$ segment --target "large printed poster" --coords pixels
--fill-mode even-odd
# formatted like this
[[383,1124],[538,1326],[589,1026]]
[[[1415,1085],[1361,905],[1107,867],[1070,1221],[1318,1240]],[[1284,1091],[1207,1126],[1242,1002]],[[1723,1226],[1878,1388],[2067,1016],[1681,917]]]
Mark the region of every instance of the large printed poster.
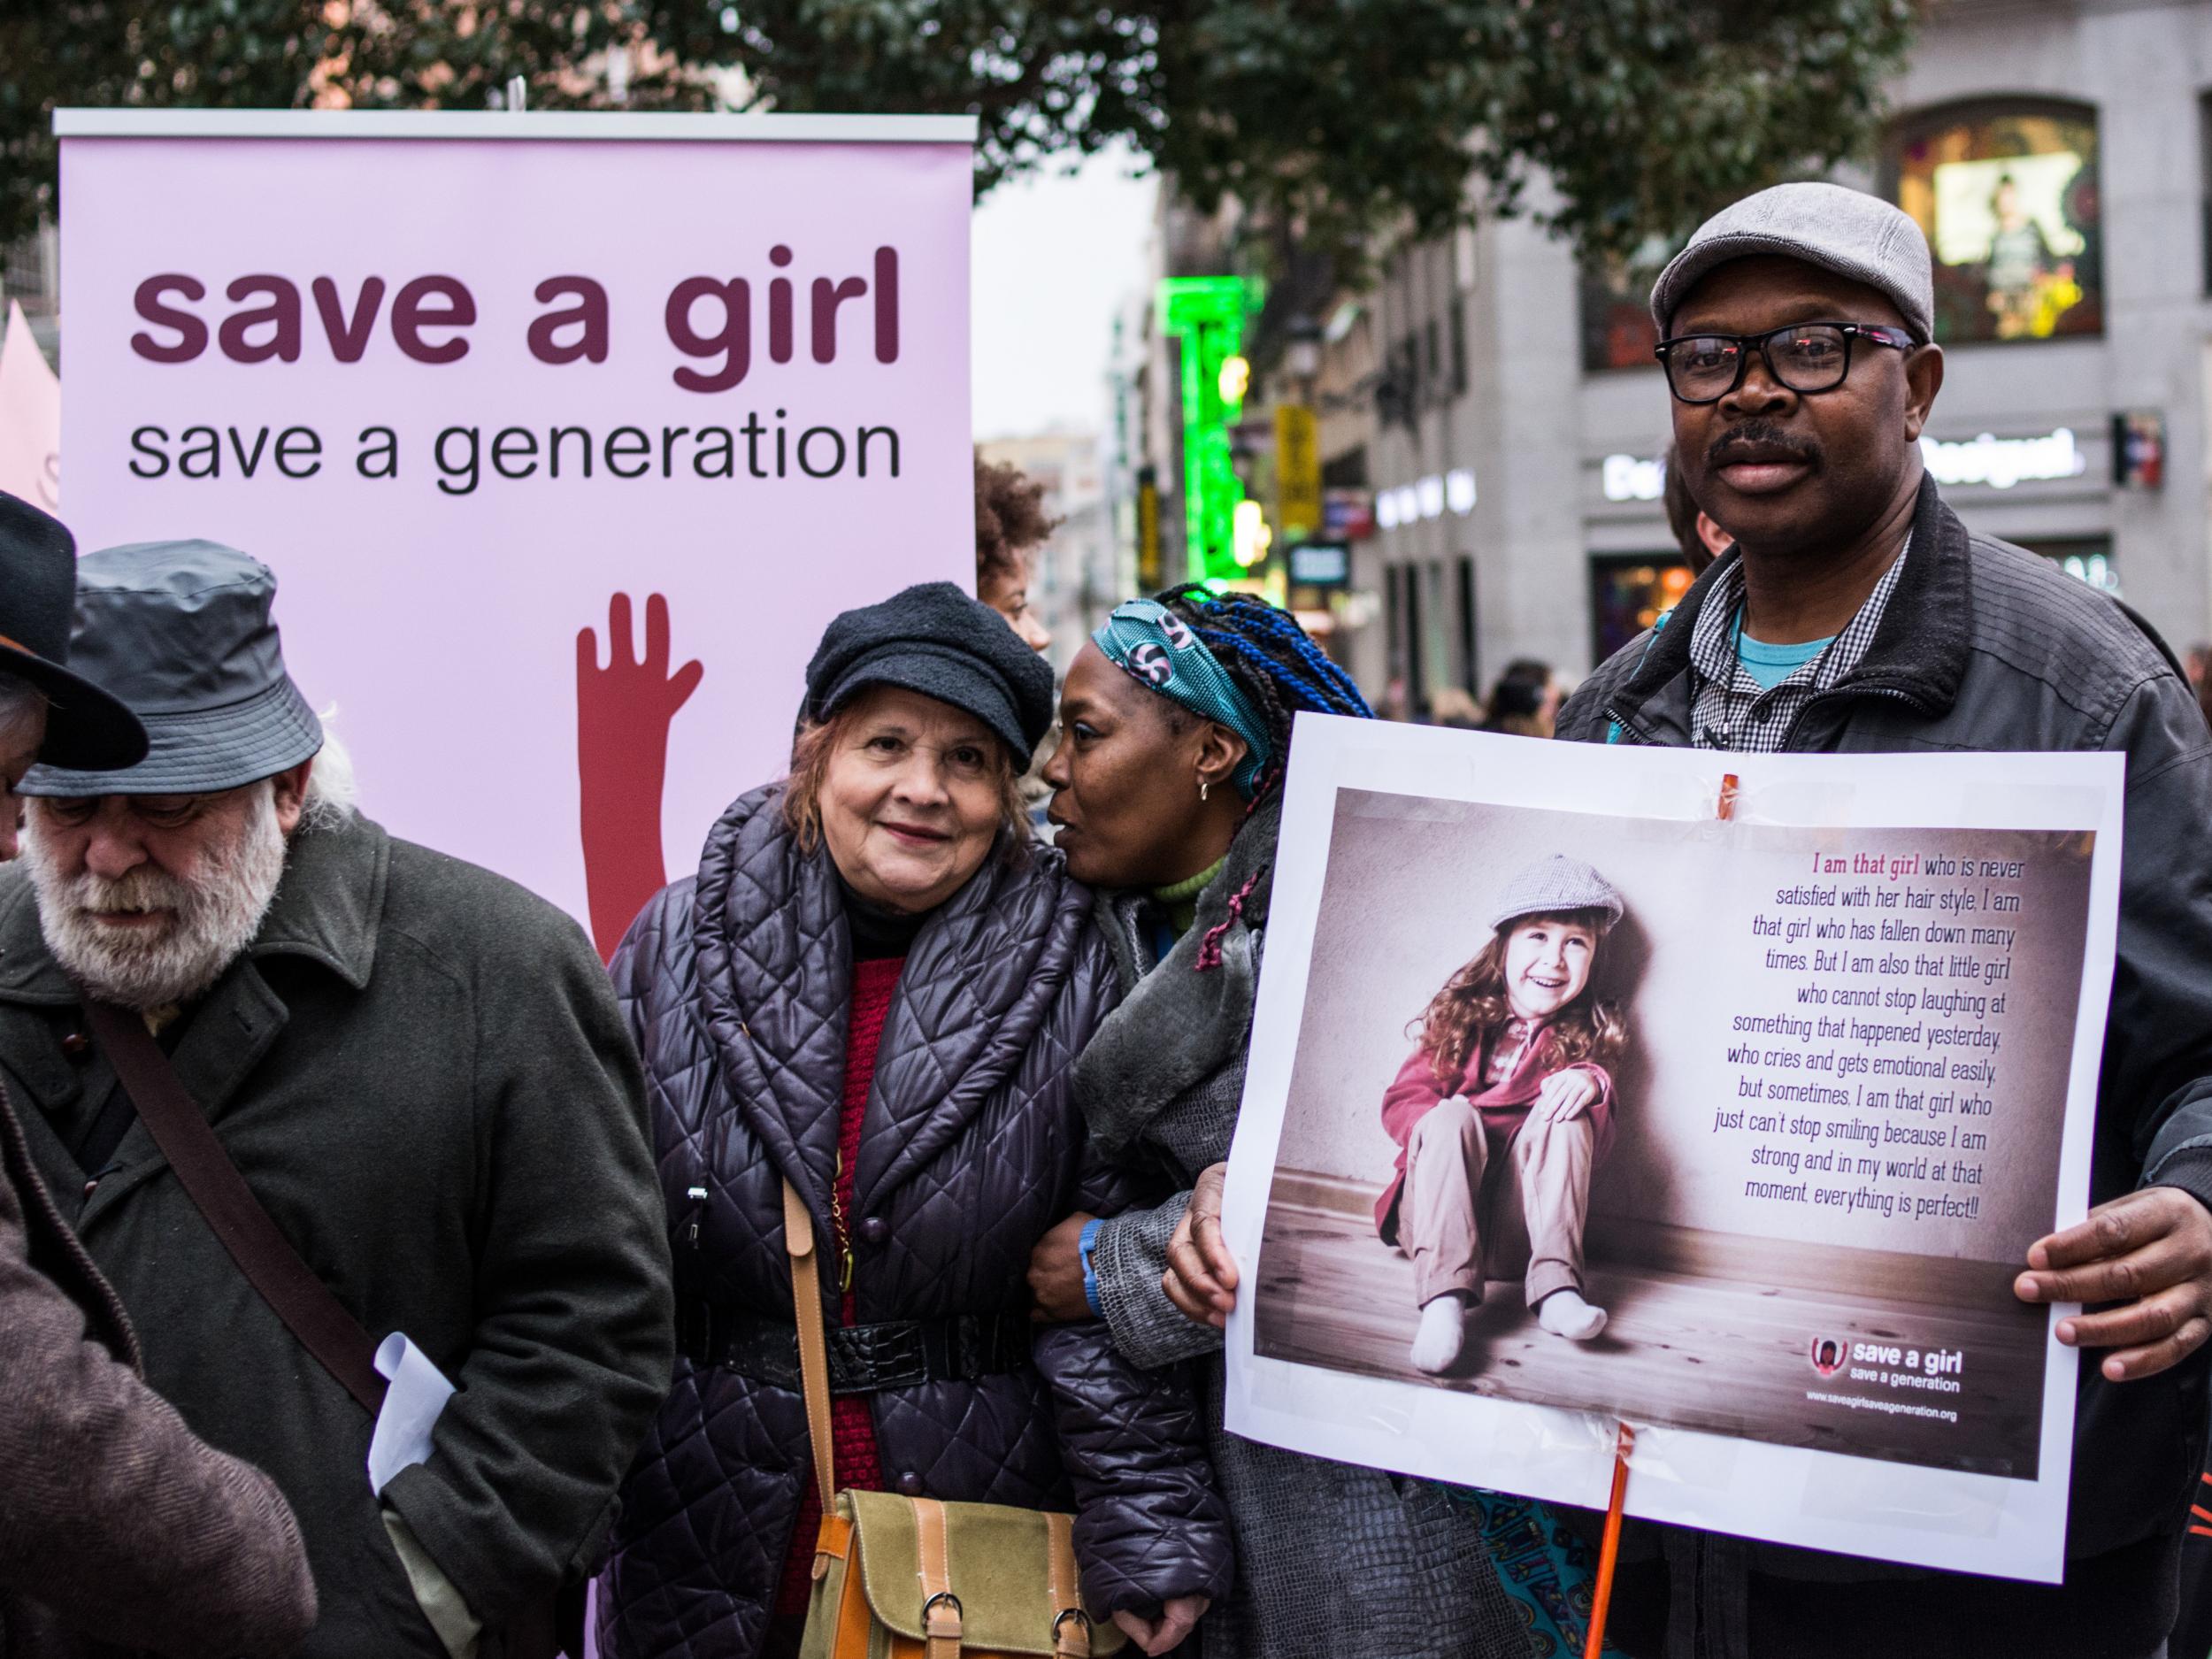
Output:
[[664,875],[687,872],[714,818],[737,794],[782,773],[808,657],[830,616],[921,580],[973,581],[968,273],[972,120],[958,119],[63,111],[64,432],[69,521],[81,548],[201,535],[244,549],[273,568],[291,671],[355,753],[365,809],[397,833],[503,871],[615,933]]
[[1774,757],[1593,748],[1302,717],[1226,1225],[1251,1288],[1231,1326],[1230,1428],[1301,1450],[1603,1508],[1617,1420],[1640,1430],[1629,1511],[1773,1540],[1987,1573],[2056,1579],[2062,1555],[2076,1358],[2050,1335],[2057,1314],[2012,1294],[2030,1243],[2085,1213],[2089,1133],[2113,958],[2121,764],[2113,757]]

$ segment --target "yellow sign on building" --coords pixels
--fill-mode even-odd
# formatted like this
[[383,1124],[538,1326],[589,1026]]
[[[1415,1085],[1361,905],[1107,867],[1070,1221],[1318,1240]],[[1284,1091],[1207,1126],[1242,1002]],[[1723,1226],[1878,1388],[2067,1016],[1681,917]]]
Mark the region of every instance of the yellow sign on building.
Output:
[[1312,407],[1282,403],[1275,409],[1277,507],[1276,526],[1287,541],[1297,541],[1313,535],[1320,530],[1324,517],[1321,462],[1317,417]]

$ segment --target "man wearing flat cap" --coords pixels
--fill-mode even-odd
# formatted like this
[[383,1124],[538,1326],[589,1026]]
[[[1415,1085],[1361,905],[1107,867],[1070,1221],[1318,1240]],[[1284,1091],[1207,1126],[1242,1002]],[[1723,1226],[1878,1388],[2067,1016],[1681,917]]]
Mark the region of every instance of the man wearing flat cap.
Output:
[[[72,666],[111,689],[145,726],[147,751],[129,764],[80,756],[31,770],[26,858],[0,878],[0,1077],[21,1104],[31,1156],[139,1332],[149,1379],[200,1435],[272,1474],[298,1515],[321,1596],[320,1620],[298,1653],[332,1659],[515,1654],[533,1646],[557,1591],[580,1585],[596,1563],[618,1485],[666,1383],[672,1345],[667,1257],[635,1056],[597,958],[577,926],[552,907],[490,873],[391,837],[352,806],[349,774],[283,664],[270,572],[231,549],[185,541],[112,549],[81,561]],[[455,1386],[420,1457],[371,1488],[372,1414],[328,1326],[318,1343],[266,1282],[271,1251],[212,1223],[206,1155],[177,1130],[177,1087],[303,1273],[364,1346],[403,1336]]]
[[2177,1555],[2205,1445],[2212,1270],[2212,735],[2164,644],[2124,607],[2022,549],[1968,531],[1924,474],[1917,442],[1943,380],[1927,244],[1912,219],[1884,201],[1833,185],[1806,182],[1755,194],[1711,219],[1660,277],[1652,297],[1682,474],[1693,499],[1734,541],[1659,626],[1600,667],[1561,712],[1559,735],[1575,740],[1771,752],[2107,750],[2127,757],[2118,947],[2093,1137],[2089,1219],[2032,1245],[2014,1287],[2022,1301],[2088,1304],[2057,1325],[2058,1340],[2082,1349],[2064,1584],[2050,1586],[1916,1571],[1676,1529],[1638,1528],[1616,1585],[1614,1640],[1640,1659],[1798,1659],[1908,1642],[1918,1652],[2018,1659],[2139,1659],[2161,1654],[2174,1616]]
[[[299,1531],[288,1506],[266,1475],[202,1443],[140,1377],[138,1341],[113,1293],[73,1235],[30,1161],[23,1131],[4,1089],[0,1091],[0,1325],[7,1351],[0,1370],[0,1651],[15,1659],[95,1659],[131,1650],[217,1659],[290,1654],[315,1617],[316,1599]],[[128,709],[66,664],[77,562],[67,530],[33,505],[0,493],[0,864],[17,855],[17,786],[35,758],[78,765],[128,767],[146,754],[146,734]]]

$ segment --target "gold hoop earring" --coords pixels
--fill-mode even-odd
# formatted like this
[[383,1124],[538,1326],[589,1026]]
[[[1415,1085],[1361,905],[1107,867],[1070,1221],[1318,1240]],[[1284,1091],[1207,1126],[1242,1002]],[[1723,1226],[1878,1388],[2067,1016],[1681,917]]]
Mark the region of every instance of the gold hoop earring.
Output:
[[1210,789],[1209,782],[1202,777],[1198,780],[1199,792],[1202,804],[1208,800]]

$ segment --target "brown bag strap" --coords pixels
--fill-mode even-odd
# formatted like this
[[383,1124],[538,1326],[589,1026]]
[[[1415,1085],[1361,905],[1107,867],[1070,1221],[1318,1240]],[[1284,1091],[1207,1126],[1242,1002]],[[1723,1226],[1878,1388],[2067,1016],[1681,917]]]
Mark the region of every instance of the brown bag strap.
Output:
[[822,1512],[826,1518],[835,1511],[831,1411],[825,1325],[822,1310],[819,1260],[810,1215],[793,1186],[787,1180],[782,1187],[787,1253],[791,1262],[803,1396]]
[[952,1590],[949,1574],[948,1518],[943,1505],[936,1500],[917,1498],[910,1501],[916,1524],[919,1590],[924,1599],[922,1616],[926,1642],[926,1659],[959,1659],[964,1636],[964,1609]]
[[257,1199],[137,1013],[88,998],[84,1003],[91,1025],[130,1099],[184,1189],[247,1279],[300,1343],[373,1417],[383,1402],[387,1385],[373,1367],[374,1340],[303,1260]]
[[1061,1512],[1047,1512],[1050,1598],[1054,1614],[1052,1631],[1055,1655],[1060,1659],[1090,1659],[1092,1648],[1090,1619],[1083,1606],[1072,1539],[1073,1517]]

